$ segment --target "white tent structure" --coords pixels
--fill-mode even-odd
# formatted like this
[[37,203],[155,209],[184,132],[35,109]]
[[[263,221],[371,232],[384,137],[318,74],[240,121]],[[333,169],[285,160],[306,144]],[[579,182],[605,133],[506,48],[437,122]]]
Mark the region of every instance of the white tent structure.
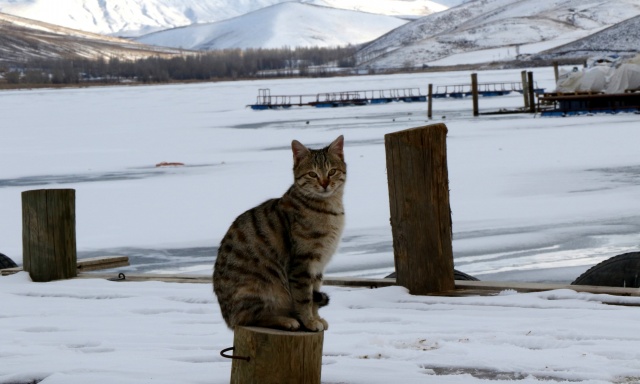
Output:
[[625,61],[615,57],[601,57],[590,60],[587,68],[580,70],[575,66],[572,71],[566,71],[561,74],[556,85],[556,92],[561,93],[587,92],[612,94],[623,93],[629,90],[633,90],[640,89],[640,55]]

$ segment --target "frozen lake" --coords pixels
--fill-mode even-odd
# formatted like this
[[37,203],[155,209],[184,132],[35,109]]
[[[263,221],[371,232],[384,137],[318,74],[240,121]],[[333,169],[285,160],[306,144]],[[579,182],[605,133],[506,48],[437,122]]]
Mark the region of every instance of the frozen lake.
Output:
[[[280,196],[291,183],[290,141],[294,138],[311,147],[325,146],[341,133],[345,135],[345,154],[349,169],[345,200],[347,223],[342,245],[329,266],[328,275],[383,277],[394,270],[385,165],[384,134],[436,122],[448,124],[448,153],[456,269],[486,280],[571,282],[587,268],[616,254],[638,250],[640,243],[640,156],[638,152],[640,114],[627,114],[556,118],[544,118],[527,114],[472,117],[470,99],[435,99],[433,120],[426,120],[426,103],[394,103],[385,105],[328,109],[294,108],[287,110],[253,111],[245,106],[254,102],[258,89],[269,88],[272,94],[313,94],[322,92],[419,87],[426,93],[427,84],[442,85],[469,83],[470,71],[319,79],[264,80],[198,84],[13,91],[0,92],[2,120],[0,183],[0,251],[21,262],[21,191],[44,188],[76,188],[77,237],[79,257],[115,254],[130,256],[132,266],[118,270],[133,272],[210,274],[218,244],[234,217],[266,199]],[[480,98],[480,112],[522,106],[522,95]],[[479,82],[520,81],[520,70],[478,71]],[[533,71],[539,86],[553,90],[553,69],[536,67]],[[185,167],[155,168],[161,161],[185,163]]]

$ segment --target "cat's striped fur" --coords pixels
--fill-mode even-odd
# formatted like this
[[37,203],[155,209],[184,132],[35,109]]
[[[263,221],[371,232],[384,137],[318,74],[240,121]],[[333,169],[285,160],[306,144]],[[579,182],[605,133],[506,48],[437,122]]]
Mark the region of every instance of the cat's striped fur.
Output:
[[224,320],[230,328],[240,325],[250,325],[293,330],[304,329],[312,331],[328,330],[328,323],[318,315],[318,307],[328,303],[328,296],[320,291],[325,267],[336,250],[344,226],[343,191],[346,179],[346,166],[343,153],[343,135],[326,147],[318,150],[309,149],[297,141],[292,141],[294,183],[282,197],[269,200],[241,214],[233,223],[221,242],[213,273],[213,283]]

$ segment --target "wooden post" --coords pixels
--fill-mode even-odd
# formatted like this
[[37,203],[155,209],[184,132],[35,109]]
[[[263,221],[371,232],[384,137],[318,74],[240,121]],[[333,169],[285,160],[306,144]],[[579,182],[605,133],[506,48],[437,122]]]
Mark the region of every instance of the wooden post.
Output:
[[528,75],[528,79],[527,83],[528,87],[529,105],[531,114],[536,112],[535,97],[535,92],[533,76],[533,72],[529,71],[527,75]]
[[392,232],[397,283],[409,289],[410,293],[421,295],[449,291],[455,288],[454,280],[450,206],[449,197],[446,145],[447,126],[443,124],[434,124],[385,135],[385,143]]
[[473,102],[473,116],[479,116],[478,97],[478,85],[477,74],[472,72],[471,77],[471,87]]
[[522,70],[521,75],[522,88],[524,100],[524,109],[525,111],[529,110],[529,100],[528,91],[527,76],[527,72]]
[[29,272],[31,279],[36,282],[44,282],[75,277],[77,273],[77,261],[75,223],[75,190],[71,189],[28,190],[22,193],[23,231],[23,264],[24,270]]
[[242,357],[249,359],[234,359],[232,364],[230,384],[321,384],[322,351],[324,332],[290,332],[264,328],[239,326],[235,328],[233,356]]
[[428,113],[427,115],[428,119],[432,119],[432,112],[433,92],[433,86],[434,85],[430,84],[428,86]]
[[554,69],[554,73],[555,83],[557,84],[559,77],[559,65],[558,61],[554,61],[553,64]]

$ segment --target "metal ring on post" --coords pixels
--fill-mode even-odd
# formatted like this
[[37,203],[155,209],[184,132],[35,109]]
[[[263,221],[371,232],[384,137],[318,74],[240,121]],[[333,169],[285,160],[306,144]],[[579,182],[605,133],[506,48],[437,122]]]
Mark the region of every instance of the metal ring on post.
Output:
[[231,355],[226,355],[225,352],[232,351],[236,348],[232,347],[231,347],[229,348],[223,349],[220,353],[221,356],[226,358],[233,359],[244,360],[248,362],[250,361],[250,357],[246,357]]
[[107,279],[110,281],[123,281],[127,278],[126,277],[124,273],[119,273],[118,277],[117,278],[113,278]]

